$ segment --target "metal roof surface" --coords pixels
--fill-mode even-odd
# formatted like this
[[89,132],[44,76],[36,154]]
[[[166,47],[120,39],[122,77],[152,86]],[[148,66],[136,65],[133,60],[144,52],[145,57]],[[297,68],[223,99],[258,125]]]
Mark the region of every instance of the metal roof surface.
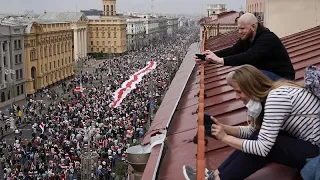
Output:
[[[158,179],[183,180],[182,165],[196,166],[196,158],[197,146],[191,142],[197,130],[197,110],[199,97],[197,97],[199,90],[199,71],[197,66],[192,71],[179,102],[171,121],[167,119],[167,115],[173,111],[170,100],[162,103],[161,107],[158,111],[154,121],[143,142],[147,144],[151,134],[156,132],[160,128],[167,128],[164,124],[170,123],[168,129],[165,154],[163,155],[160,148],[155,148],[152,152],[143,176],[143,180],[150,180],[158,169]],[[205,112],[213,115],[223,123],[230,125],[236,125],[246,123],[246,116],[244,104],[238,100],[235,100],[235,93],[227,84],[225,78],[226,74],[237,67],[225,67],[218,65],[206,65],[205,70]],[[285,37],[281,39],[286,47],[296,72],[296,81],[302,83],[305,69],[308,65],[320,65],[320,26]],[[277,179],[286,180],[301,179],[298,171],[276,164],[271,164],[249,177],[248,179]],[[212,169],[216,169],[234,149],[218,141],[208,138],[209,142],[206,148],[206,160],[207,168]],[[207,43],[207,49],[216,50],[232,46],[237,40],[237,31],[214,38],[210,38]],[[182,82],[173,82],[166,96],[171,97],[175,97],[175,91],[180,90]],[[186,62],[193,63],[193,59],[190,55],[186,57]],[[182,70],[179,74],[188,74]],[[162,161],[159,160],[161,155],[163,156]]]

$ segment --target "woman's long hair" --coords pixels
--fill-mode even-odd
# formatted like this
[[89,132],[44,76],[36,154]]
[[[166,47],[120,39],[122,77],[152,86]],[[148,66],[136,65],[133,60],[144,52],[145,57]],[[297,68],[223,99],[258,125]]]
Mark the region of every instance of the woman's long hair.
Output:
[[[232,76],[231,80],[232,82],[236,82],[239,86],[242,92],[246,94],[249,98],[253,100],[260,101],[262,104],[264,110],[264,105],[268,95],[271,91],[278,88],[282,86],[286,86],[302,88],[303,86],[300,85],[292,81],[282,79],[275,82],[274,82],[266,76],[263,73],[253,66],[249,65],[245,65],[235,70]],[[258,128],[261,126],[263,118],[264,111],[262,111],[256,120],[255,123],[251,119],[251,123],[254,123]]]

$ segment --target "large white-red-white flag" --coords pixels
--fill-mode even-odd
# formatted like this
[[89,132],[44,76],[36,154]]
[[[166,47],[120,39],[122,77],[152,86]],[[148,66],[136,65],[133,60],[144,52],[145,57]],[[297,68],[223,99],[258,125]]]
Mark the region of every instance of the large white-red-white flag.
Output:
[[143,77],[154,69],[156,68],[157,64],[155,61],[151,61],[146,64],[148,65],[134,74],[130,76],[129,80],[128,80],[123,83],[122,82],[121,88],[117,89],[113,94],[113,98],[114,100],[110,105],[110,107],[114,108],[118,107],[125,97],[134,89],[135,89],[137,84],[141,82]]

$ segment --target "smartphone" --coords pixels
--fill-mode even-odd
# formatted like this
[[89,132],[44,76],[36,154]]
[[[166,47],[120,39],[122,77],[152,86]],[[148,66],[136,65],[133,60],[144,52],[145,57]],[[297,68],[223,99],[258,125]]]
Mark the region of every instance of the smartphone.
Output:
[[205,131],[205,135],[212,138],[217,139],[213,134],[212,136],[212,130],[211,132],[212,124],[216,124],[215,123],[211,118],[211,115],[205,114],[204,115],[204,121]]
[[203,61],[205,61],[206,57],[206,55],[204,54],[194,54],[198,57],[197,58]]

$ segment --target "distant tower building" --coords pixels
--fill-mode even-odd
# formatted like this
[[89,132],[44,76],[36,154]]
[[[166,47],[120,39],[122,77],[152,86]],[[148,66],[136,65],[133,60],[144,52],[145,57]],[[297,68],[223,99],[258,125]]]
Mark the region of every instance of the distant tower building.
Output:
[[226,4],[209,4],[207,10],[208,17],[212,17],[221,13],[226,12]]
[[106,16],[116,16],[116,0],[103,0],[103,15]]

